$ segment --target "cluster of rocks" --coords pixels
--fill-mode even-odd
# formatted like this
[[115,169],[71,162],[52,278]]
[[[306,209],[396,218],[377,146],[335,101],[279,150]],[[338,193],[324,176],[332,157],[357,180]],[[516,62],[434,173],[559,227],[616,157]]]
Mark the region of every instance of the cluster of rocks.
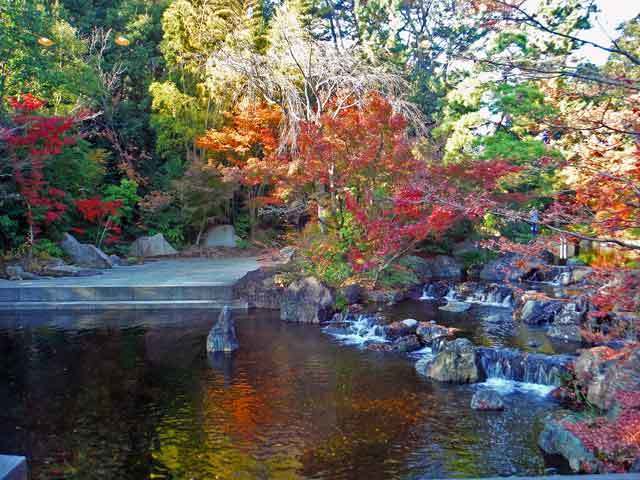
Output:
[[364,347],[369,350],[378,351],[402,353],[409,353],[431,345],[438,339],[451,337],[456,334],[456,329],[446,327],[439,325],[434,322],[420,322],[414,319],[407,319],[385,324],[384,317],[378,316],[380,327],[378,331],[388,342],[374,341],[365,342]]
[[[594,347],[583,351],[574,363],[574,387],[580,390],[585,396],[584,400],[593,409],[581,412],[562,410],[548,415],[544,423],[544,428],[538,439],[539,447],[547,453],[564,457],[574,471],[587,473],[606,472],[610,469],[612,459],[605,459],[603,453],[596,449],[608,447],[598,442],[583,438],[575,434],[571,426],[578,422],[588,422],[595,427],[590,436],[597,435],[597,426],[613,422],[629,408],[621,401],[622,395],[640,395],[640,346],[636,344],[619,344],[617,350],[607,346]],[[632,472],[640,472],[640,449],[636,449],[636,459],[626,458],[626,468],[630,468]],[[564,389],[559,389],[558,394],[560,398],[570,393]],[[628,456],[628,451],[621,451],[621,456]]]
[[[119,266],[128,265],[127,261],[116,255],[108,255],[99,248],[92,244],[79,242],[72,234],[65,233],[58,245],[71,263],[67,263],[58,257],[47,260],[40,260],[26,265],[24,260],[5,267],[5,276],[10,280],[33,280],[41,278],[60,277],[79,277],[97,275],[104,270]],[[130,257],[156,257],[174,255],[178,253],[166,240],[161,233],[156,235],[140,237],[130,245],[129,253]]]
[[547,336],[553,339],[567,342],[580,343],[584,341],[582,333],[585,325],[589,320],[588,313],[590,306],[584,297],[562,298],[549,298],[537,292],[526,292],[519,300],[520,305],[514,313],[515,318],[529,325],[545,327]]
[[276,309],[280,310],[281,319],[288,322],[311,323],[316,324],[330,320],[335,312],[335,292],[323,284],[316,278],[309,276],[298,279],[285,285],[286,268],[282,266],[271,266],[262,268],[249,272],[236,283],[233,288],[234,298],[246,301],[249,308]]

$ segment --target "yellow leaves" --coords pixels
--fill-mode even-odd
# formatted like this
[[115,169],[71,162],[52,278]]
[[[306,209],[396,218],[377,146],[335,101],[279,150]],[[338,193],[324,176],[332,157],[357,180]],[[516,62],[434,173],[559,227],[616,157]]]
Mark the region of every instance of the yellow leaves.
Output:
[[117,45],[122,47],[126,47],[130,45],[130,40],[125,37],[121,35],[120,35],[116,37],[114,41]]
[[53,40],[50,39],[46,37],[39,37],[37,41],[40,45],[46,48],[50,47],[54,44]]

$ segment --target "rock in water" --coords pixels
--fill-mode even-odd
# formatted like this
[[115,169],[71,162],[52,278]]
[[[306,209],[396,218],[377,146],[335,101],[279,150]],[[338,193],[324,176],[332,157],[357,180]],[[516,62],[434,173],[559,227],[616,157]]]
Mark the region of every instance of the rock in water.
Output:
[[475,410],[488,411],[499,411],[504,409],[504,403],[502,397],[496,391],[485,389],[477,391],[473,396],[471,402],[471,408]]
[[231,310],[225,306],[220,314],[218,320],[209,333],[207,340],[207,352],[231,352],[239,348],[238,342],[235,329],[235,324],[232,315]]
[[448,301],[447,304],[439,307],[438,306],[439,310],[451,312],[456,313],[461,313],[467,311],[471,308],[471,305],[468,303],[456,301]]
[[280,317],[283,321],[306,323],[319,323],[330,320],[334,310],[334,297],[332,292],[318,280],[313,277],[306,277],[290,284],[284,292],[281,300],[280,309]]
[[539,325],[551,323],[554,321],[555,317],[562,309],[565,304],[561,301],[550,299],[530,299],[527,300],[519,313],[519,319],[527,324],[534,325]]
[[419,372],[424,374],[428,377],[442,382],[459,383],[471,383],[479,381],[479,372],[476,362],[476,358],[475,347],[468,339],[460,338],[453,341],[444,341],[437,354],[430,362],[416,366]]

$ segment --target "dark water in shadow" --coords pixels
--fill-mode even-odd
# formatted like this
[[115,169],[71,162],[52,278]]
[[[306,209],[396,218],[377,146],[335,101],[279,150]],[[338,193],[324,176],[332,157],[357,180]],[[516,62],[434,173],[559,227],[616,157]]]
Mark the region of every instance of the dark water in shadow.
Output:
[[206,335],[217,315],[211,311],[173,312],[56,313],[2,314],[0,324],[0,452],[28,455],[34,478],[121,479],[173,478],[178,479],[413,479],[452,476],[477,476],[544,473],[544,461],[536,446],[537,418],[554,406],[540,397],[518,393],[508,396],[504,413],[480,413],[470,410],[469,403],[475,387],[437,385],[418,375],[408,358],[345,347],[313,326],[283,324],[274,313],[258,312],[237,316],[240,350],[232,356],[208,357],[204,349]]

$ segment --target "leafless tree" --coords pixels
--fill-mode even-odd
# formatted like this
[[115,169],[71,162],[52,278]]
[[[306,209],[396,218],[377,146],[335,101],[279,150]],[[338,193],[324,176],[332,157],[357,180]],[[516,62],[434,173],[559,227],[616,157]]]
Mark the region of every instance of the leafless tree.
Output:
[[372,92],[378,92],[389,100],[394,110],[404,115],[418,134],[424,133],[426,128],[423,116],[417,107],[404,97],[409,87],[401,77],[382,68],[365,62],[354,47],[350,50],[337,48],[333,43],[315,40],[304,34],[300,28],[291,27],[291,18],[281,11],[274,21],[273,32],[275,39],[271,48],[263,54],[246,49],[225,47],[211,55],[207,65],[212,75],[225,76],[241,83],[238,99],[257,100],[279,105],[285,114],[281,140],[281,148],[295,148],[301,122],[319,123],[323,115],[337,115],[343,110],[362,106],[367,96]]

